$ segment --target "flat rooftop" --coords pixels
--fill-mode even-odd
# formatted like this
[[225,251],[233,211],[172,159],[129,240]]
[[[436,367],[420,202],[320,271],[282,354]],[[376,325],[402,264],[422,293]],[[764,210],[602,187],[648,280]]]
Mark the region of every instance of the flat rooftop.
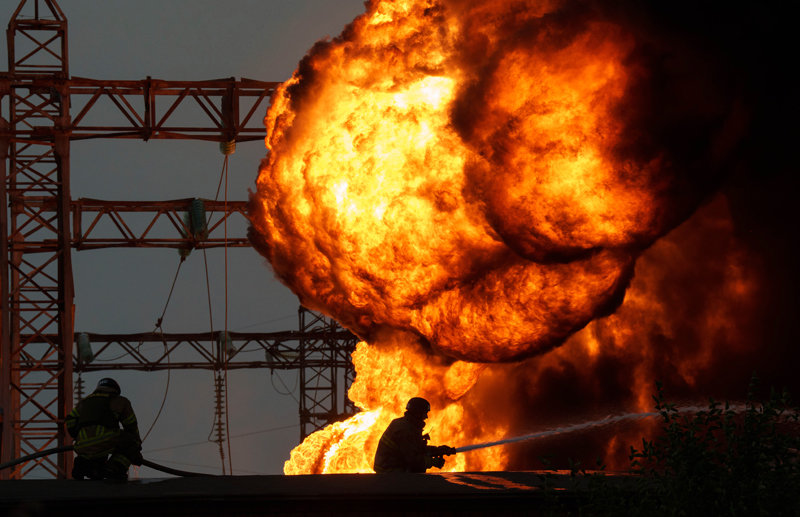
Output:
[[380,513],[386,515],[493,515],[513,513],[539,514],[555,492],[544,489],[545,485],[559,492],[569,503],[573,480],[569,475],[539,472],[463,472],[431,474],[349,474],[282,476],[223,476],[134,480],[126,482],[57,480],[16,480],[0,481],[0,515],[33,517],[41,515],[119,516],[134,515],[138,516],[183,515],[201,516],[286,515],[362,515]]

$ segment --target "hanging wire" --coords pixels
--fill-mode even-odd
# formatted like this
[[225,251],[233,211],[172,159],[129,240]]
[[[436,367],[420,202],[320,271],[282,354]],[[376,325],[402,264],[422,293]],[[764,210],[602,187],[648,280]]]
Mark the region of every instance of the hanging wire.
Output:
[[[165,314],[169,304],[182,266],[186,258],[181,255],[178,266],[173,278],[168,296],[161,314],[154,327],[153,332],[160,328]],[[120,355],[107,359],[95,359],[95,362],[112,362],[128,355],[128,352],[125,352]],[[144,341],[140,340],[139,344],[136,347],[137,352],[141,351]]]
[[[169,346],[164,335],[162,324],[173,293],[182,266],[186,257],[182,255],[172,282],[168,296],[161,314],[155,325],[154,330],[159,332],[163,345],[168,366],[167,371],[167,380],[163,397],[158,411],[151,425],[141,441],[145,441],[154,428],[162,413],[168,395],[171,377],[171,370],[169,366]],[[224,180],[224,242],[225,316],[225,336],[227,336],[228,328],[228,247],[227,216],[228,190],[228,156],[226,153],[215,197],[215,202],[219,197],[220,191]],[[205,248],[203,248],[204,265],[206,280],[211,342],[214,341],[213,315],[207,257]],[[226,345],[223,352],[225,414],[225,426],[229,429],[227,364],[228,360]],[[226,432],[226,438],[229,459],[228,463],[232,474],[232,466],[230,433]],[[219,441],[223,475],[225,470],[225,460],[221,440]],[[101,359],[98,361],[107,362],[117,360],[129,354],[126,352],[116,357],[108,359]],[[140,351],[143,344],[143,340],[137,345],[136,350]],[[210,225],[211,217],[210,213],[205,224]],[[209,441],[214,429],[212,425],[212,429],[209,435]]]
[[[211,331],[211,335],[212,343],[214,338],[213,333],[213,325],[212,308],[210,289],[210,281],[208,269],[206,253],[204,248],[203,252],[206,281],[209,312],[209,319]],[[215,412],[210,431],[207,438],[207,442],[216,443],[212,439],[212,435],[217,427],[219,416],[219,402],[218,397],[215,400]],[[227,165],[227,154],[224,159],[222,169],[220,173],[217,189],[213,200],[217,201],[221,190]],[[221,443],[217,442],[220,447],[220,454],[223,470],[223,474],[225,469],[224,460],[224,454],[222,450]],[[210,225],[211,219],[211,213],[208,214],[207,225]],[[215,394],[216,392],[216,374],[215,377]]]
[[275,318],[254,323],[242,326],[237,327],[238,331],[264,324],[291,319],[297,319],[297,314],[296,313],[292,314]]
[[[228,332],[228,235],[227,229],[228,175],[229,153],[226,152],[224,158],[217,189],[214,201],[218,200],[224,182],[224,213],[223,217],[224,239],[224,300],[225,304],[224,311],[224,346],[220,345],[223,371],[222,382],[223,395],[224,399],[225,435],[228,453],[228,462],[229,472],[233,473],[230,437],[227,364],[228,360],[227,340]],[[215,423],[218,432],[217,441],[219,445],[223,474],[225,473],[225,460],[222,442],[223,437],[217,420],[221,419],[221,401],[218,393],[215,415]],[[212,307],[207,258],[204,248],[204,263],[206,278],[210,328],[211,326],[212,342],[214,338]],[[209,434],[209,441],[214,430],[214,426]],[[209,214],[207,224],[210,224],[211,215]],[[215,375],[215,385],[217,384]]]
[[179,264],[173,279],[169,293],[160,317],[158,319],[155,325],[155,328],[161,328],[162,323],[164,316],[166,312],[172,296],[176,283],[178,277],[182,266],[185,260],[185,257],[180,257]]
[[167,379],[163,398],[156,416],[147,432],[142,439],[143,443],[152,431],[162,412],[166,401],[169,390],[171,377],[171,369],[169,366],[170,360],[169,358],[170,354],[167,342],[163,334],[163,330],[159,324],[158,328],[164,347],[167,364]]
[[[256,430],[229,436],[232,438],[237,438],[283,430],[299,427],[298,423],[293,424]],[[193,442],[155,449],[149,449],[142,452],[147,453],[158,452],[180,448],[182,448],[200,445],[206,445],[214,442],[209,439],[201,441]]]
[[[270,381],[274,390],[282,395],[290,396],[299,404],[299,400],[295,397],[294,392],[297,388],[299,381],[299,372],[295,379],[295,386],[290,390],[279,375],[275,375],[273,371],[270,376]],[[277,377],[280,382],[286,390],[286,392],[282,392],[275,386],[274,381],[274,377]]]
[[209,274],[207,256],[206,251],[207,250],[203,249],[203,255],[205,275],[206,280],[207,294],[207,299],[209,319],[210,331],[210,336],[213,343],[214,340],[214,331],[213,320],[212,305]]
[[[169,367],[169,348],[163,333],[162,323],[168,307],[182,266],[186,258],[181,255],[171,286],[168,296],[166,300],[161,314],[157,320],[155,325],[154,332],[159,331],[164,347],[166,360],[168,365],[167,372],[167,379],[164,394],[158,411],[150,427],[142,439],[144,442],[155,426],[163,410],[168,395],[171,376],[171,370]],[[143,341],[141,341],[137,347],[137,352],[141,348]]]

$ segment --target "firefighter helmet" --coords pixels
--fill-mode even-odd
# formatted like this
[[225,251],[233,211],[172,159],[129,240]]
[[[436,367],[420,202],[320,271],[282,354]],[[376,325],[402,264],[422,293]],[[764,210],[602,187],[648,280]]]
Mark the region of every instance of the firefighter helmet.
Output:
[[406,408],[406,412],[414,414],[423,416],[427,416],[427,414],[431,408],[430,403],[426,399],[418,397],[412,397],[407,403]]
[[113,391],[117,395],[121,394],[121,389],[118,383],[114,379],[110,378],[101,378],[97,385],[97,390],[109,391]]

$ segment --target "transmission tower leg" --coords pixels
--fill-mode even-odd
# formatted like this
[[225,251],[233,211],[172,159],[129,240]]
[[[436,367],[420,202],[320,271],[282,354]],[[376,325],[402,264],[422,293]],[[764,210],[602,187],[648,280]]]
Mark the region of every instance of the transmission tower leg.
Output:
[[[0,109],[9,107],[2,134],[8,135],[3,143],[2,229],[3,301],[1,362],[3,419],[2,428],[2,461],[68,444],[69,439],[63,427],[64,420],[72,406],[72,362],[74,299],[71,257],[69,134],[71,125],[69,92],[64,80],[69,78],[66,35],[66,20],[54,0],[36,4],[33,15],[23,12],[26,2],[22,1],[10,23],[8,31],[9,73],[0,82]],[[2,472],[0,476],[18,478],[36,469],[64,479],[71,468],[72,455],[63,455],[56,460],[45,456]],[[34,41],[34,51],[16,53],[15,40]],[[52,79],[49,86],[41,86],[40,79]]]
[[[12,433],[10,427],[10,415],[14,413],[11,408],[11,394],[10,390],[11,378],[10,359],[11,351],[11,342],[9,312],[9,284],[8,211],[7,182],[8,173],[7,168],[8,152],[10,143],[8,138],[9,124],[5,118],[0,118],[0,143],[0,212],[0,462],[9,461],[13,450]],[[9,94],[9,84],[0,80],[0,101],[4,100]],[[0,479],[7,479],[7,472],[0,471]]]

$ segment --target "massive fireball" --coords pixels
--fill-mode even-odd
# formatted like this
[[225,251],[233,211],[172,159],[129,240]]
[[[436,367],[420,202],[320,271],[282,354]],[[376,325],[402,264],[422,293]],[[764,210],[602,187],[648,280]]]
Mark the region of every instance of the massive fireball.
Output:
[[[640,253],[693,212],[728,164],[746,121],[734,82],[701,49],[660,29],[632,4],[627,10],[590,2],[529,1],[375,0],[339,37],[318,43],[277,91],[266,117],[268,155],[262,162],[250,208],[252,242],[305,306],[331,315],[365,340],[354,357],[359,375],[350,395],[365,412],[309,438],[286,469],[288,473],[370,471],[371,454],[382,430],[410,396],[424,395],[433,401],[432,435],[439,443],[499,438],[509,431],[509,418],[497,414],[492,424],[476,424],[475,409],[500,393],[503,367],[485,368],[474,363],[508,362],[548,353],[597,317],[608,315],[621,304]],[[458,458],[452,468],[502,468],[507,461],[503,452],[491,451]]]

